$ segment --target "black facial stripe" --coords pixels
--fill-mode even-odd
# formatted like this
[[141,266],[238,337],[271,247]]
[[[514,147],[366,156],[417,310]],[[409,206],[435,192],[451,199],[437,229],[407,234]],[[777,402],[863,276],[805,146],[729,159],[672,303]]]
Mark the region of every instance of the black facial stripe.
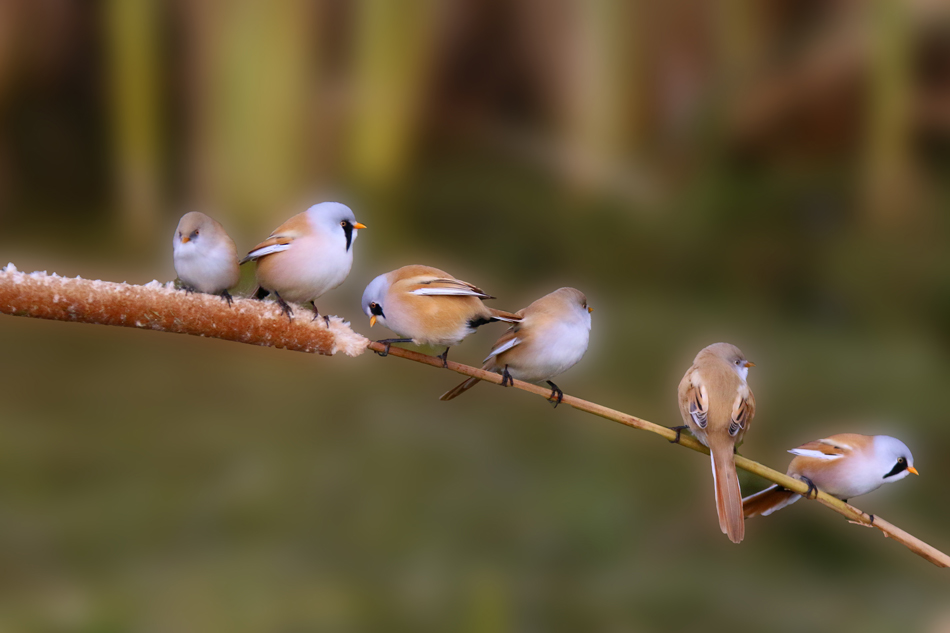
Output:
[[348,221],[344,221],[341,228],[342,228],[345,234],[346,238],[346,248],[347,252],[350,248],[352,243],[352,235],[354,228],[352,224]]
[[385,318],[382,307],[378,304],[371,306],[371,314]]
[[902,459],[895,465],[891,471],[883,476],[886,478],[896,475],[903,471],[907,469],[907,461]]

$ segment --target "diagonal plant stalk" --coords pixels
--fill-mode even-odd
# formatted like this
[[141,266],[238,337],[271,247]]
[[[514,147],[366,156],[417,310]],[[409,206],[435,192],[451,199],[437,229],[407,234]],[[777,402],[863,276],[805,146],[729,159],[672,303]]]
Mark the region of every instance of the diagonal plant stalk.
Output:
[[[293,321],[287,319],[274,304],[246,299],[235,299],[233,308],[216,296],[187,293],[157,282],[143,286],[67,278],[42,273],[20,274],[11,265],[0,271],[0,313],[26,317],[132,327],[218,338],[240,342],[331,355],[341,351],[350,356],[358,356],[367,349],[377,352],[385,352],[385,345],[365,338],[354,331],[338,317],[333,317],[328,327],[322,319],[311,320],[303,307],[296,307]],[[873,527],[937,566],[950,568],[950,556],[879,517],[870,515],[819,490],[816,500],[854,522]],[[582,411],[631,427],[654,433],[671,441],[677,437],[675,431],[640,418],[565,394],[562,403]],[[807,484],[737,454],[736,466],[805,496]],[[501,384],[501,375],[448,360],[448,370],[496,384]],[[388,355],[442,368],[443,359],[392,346]],[[548,398],[550,389],[515,379],[512,387]],[[678,445],[706,454],[709,450],[695,439],[684,435]]]

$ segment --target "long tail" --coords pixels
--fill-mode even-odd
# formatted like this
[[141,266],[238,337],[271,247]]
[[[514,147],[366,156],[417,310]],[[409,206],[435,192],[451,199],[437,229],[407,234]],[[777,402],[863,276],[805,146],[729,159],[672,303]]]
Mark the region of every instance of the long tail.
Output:
[[740,543],[744,537],[744,522],[742,500],[734,459],[732,442],[724,441],[722,442],[710,442],[711,458],[718,515],[721,529],[733,543]]
[[501,321],[513,323],[517,323],[521,321],[522,317],[516,314],[500,310],[489,308],[489,310],[492,316],[490,321]]
[[461,383],[452,389],[443,394],[440,398],[441,401],[447,401],[455,398],[473,387],[482,381],[478,378],[471,377]]
[[759,515],[766,516],[795,502],[802,496],[776,484],[759,492],[742,499],[744,516],[747,518]]

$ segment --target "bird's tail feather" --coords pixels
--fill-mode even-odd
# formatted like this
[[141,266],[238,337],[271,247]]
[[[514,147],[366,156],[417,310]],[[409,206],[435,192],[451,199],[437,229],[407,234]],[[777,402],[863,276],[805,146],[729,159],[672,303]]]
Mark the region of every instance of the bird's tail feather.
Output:
[[516,314],[500,310],[490,308],[491,318],[492,321],[501,321],[513,323],[519,323],[523,318]]
[[455,398],[473,387],[481,381],[480,379],[471,377],[461,383],[452,389],[443,394],[440,398],[441,401],[447,401]]
[[727,442],[722,446],[710,447],[711,459],[718,515],[721,529],[733,543],[740,543],[744,537],[744,522],[742,500],[734,459],[732,444]]
[[746,518],[752,517],[758,515],[766,516],[795,502],[802,496],[779,485],[774,485],[761,491],[743,499],[743,513]]

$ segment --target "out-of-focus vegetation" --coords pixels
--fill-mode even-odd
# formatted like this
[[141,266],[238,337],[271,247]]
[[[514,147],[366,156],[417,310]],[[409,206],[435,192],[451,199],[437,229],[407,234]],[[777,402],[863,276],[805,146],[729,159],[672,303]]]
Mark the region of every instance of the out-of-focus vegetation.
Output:
[[[378,273],[410,262],[440,266],[485,288],[512,311],[562,284],[582,288],[595,308],[591,351],[559,384],[568,392],[666,424],[678,423],[674,387],[697,349],[718,339],[737,343],[753,361],[758,414],[742,453],[782,469],[788,447],[834,432],[893,433],[911,446],[922,475],[882,489],[857,503],[945,549],[950,545],[947,385],[950,380],[950,179],[950,17],[946,3],[929,0],[669,2],[424,0],[338,2],[205,0],[0,1],[0,256],[22,268],[137,282],[173,278],[170,238],[181,212],[198,208],[220,219],[243,249],[311,202],[334,198],[352,205],[363,223],[350,279],[319,303],[373,336],[357,304],[363,286]],[[945,572],[805,501],[749,525],[746,541],[735,548],[717,530],[708,463],[653,438],[514,392],[483,386],[448,404],[436,399],[458,376],[375,356],[327,359],[190,338],[5,318],[0,323],[2,410],[0,414],[0,629],[15,631],[172,630],[554,631],[776,630],[948,631]],[[477,363],[503,328],[489,325],[452,352],[456,360]],[[747,492],[763,483],[744,477]]]

